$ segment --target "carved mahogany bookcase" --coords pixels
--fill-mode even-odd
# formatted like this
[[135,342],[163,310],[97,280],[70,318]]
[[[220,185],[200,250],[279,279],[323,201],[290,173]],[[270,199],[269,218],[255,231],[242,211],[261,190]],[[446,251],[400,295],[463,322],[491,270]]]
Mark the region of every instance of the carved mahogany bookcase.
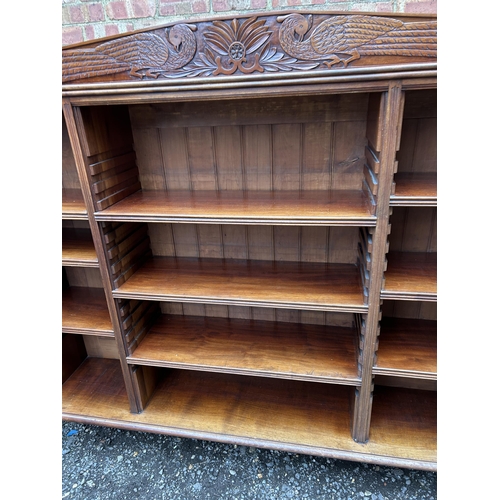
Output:
[[436,309],[437,295],[436,262],[436,86],[437,82],[436,17],[430,16],[322,12],[306,13],[283,12],[175,23],[62,48],[63,154],[62,415],[66,420],[396,466],[436,470]]

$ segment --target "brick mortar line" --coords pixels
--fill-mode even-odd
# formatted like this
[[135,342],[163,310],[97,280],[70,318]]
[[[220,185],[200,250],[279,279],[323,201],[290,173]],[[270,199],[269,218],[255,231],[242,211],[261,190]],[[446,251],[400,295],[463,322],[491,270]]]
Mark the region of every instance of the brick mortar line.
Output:
[[[62,46],[80,41],[87,41],[114,34],[110,32],[106,33],[106,28],[110,27],[112,31],[117,30],[119,35],[136,29],[153,28],[157,25],[188,19],[196,20],[201,18],[232,15],[240,15],[260,13],[264,15],[270,11],[291,10],[308,10],[313,12],[317,10],[337,10],[341,12],[358,12],[369,11],[376,12],[377,5],[382,4],[390,8],[380,10],[379,12],[399,14],[404,14],[406,6],[421,4],[432,4],[432,0],[340,0],[339,2],[319,4],[281,5],[273,7],[273,0],[266,0],[266,7],[258,8],[219,10],[214,10],[213,0],[207,0],[208,12],[189,12],[177,14],[164,15],[160,14],[160,1],[156,0],[154,8],[154,15],[142,17],[129,17],[120,19],[110,18],[107,12],[107,7],[111,2],[104,4],[97,2],[85,2],[81,1],[62,4],[62,8],[91,6],[96,4],[102,6],[104,19],[99,21],[67,22],[62,23],[63,41],[66,34],[66,39]],[[132,0],[123,0],[128,12],[132,10]],[[78,40],[71,40],[69,32],[73,29],[77,30],[74,35]],[[179,3],[192,3],[179,0]],[[86,9],[87,15],[90,10]],[[179,5],[173,3],[172,6]]]
[[[99,2],[77,2],[62,4],[62,8],[77,7],[84,7],[94,5],[101,5],[105,19],[96,21],[89,20],[82,22],[63,22],[62,27],[75,27],[92,24],[107,22],[124,22],[133,20],[171,18],[175,17],[198,16],[229,13],[242,14],[249,12],[267,12],[271,10],[310,9],[314,10],[329,9],[335,10],[335,6],[346,7],[350,8],[354,6],[370,6],[380,4],[392,4],[392,12],[403,12],[404,6],[408,3],[419,3],[424,0],[417,1],[405,0],[338,0],[340,2],[317,4],[284,5],[273,7],[272,0],[266,0],[266,7],[258,8],[238,9],[214,10],[212,0],[208,0],[208,4],[209,10],[205,12],[189,12],[178,14],[160,14],[159,10],[162,4],[158,3],[155,6],[155,13],[151,16],[138,17],[114,18],[110,17],[106,11],[110,2],[103,4]],[[131,5],[130,0],[123,0],[128,8],[131,10]],[[178,3],[193,4],[191,2],[180,0]],[[173,7],[178,4],[172,4]]]

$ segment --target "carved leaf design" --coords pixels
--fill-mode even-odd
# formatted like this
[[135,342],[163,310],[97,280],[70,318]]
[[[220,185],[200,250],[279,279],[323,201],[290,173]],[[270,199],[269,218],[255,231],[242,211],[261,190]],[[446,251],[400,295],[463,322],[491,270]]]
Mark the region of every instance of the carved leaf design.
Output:
[[249,35],[248,40],[242,41],[242,42],[247,48],[246,53],[252,53],[256,51],[260,47],[269,39],[271,33],[267,31],[268,29],[267,27],[263,27],[256,30]]
[[222,40],[226,40],[228,48],[230,44],[235,41],[235,34],[227,24],[223,22],[219,21],[213,21],[214,28],[212,28],[214,34],[216,34],[220,36]]
[[214,54],[207,47],[205,53],[199,53],[199,57],[201,61],[201,65],[199,61],[194,61],[190,64],[186,66],[181,70],[162,75],[171,78],[188,77],[205,76],[209,76],[213,74],[217,67]]
[[208,65],[216,66],[214,54],[207,48],[206,50],[206,54],[200,53],[200,58]]
[[257,24],[254,27],[259,27],[265,24],[265,20],[257,21],[259,22],[255,23],[255,17],[251,17],[253,18],[249,18],[242,23],[238,28],[236,34],[237,39],[241,40],[246,34],[249,29],[251,32],[252,26],[253,23]]
[[232,30],[236,38],[236,36],[238,29],[239,25],[236,19],[233,19],[231,23],[231,26]]
[[213,32],[211,33],[205,34],[205,38],[209,46],[214,50],[221,55],[227,55],[230,46],[226,44],[224,38],[222,41],[217,35],[217,33]]
[[235,42],[240,42],[244,47],[247,54],[253,53],[265,44],[272,34],[269,27],[265,25],[266,20],[257,21],[256,17],[252,17],[240,24],[237,19],[233,19],[229,24],[221,21],[214,21],[213,26],[208,28],[203,34],[207,43],[214,51],[223,56],[229,55],[231,45]]
[[280,71],[290,71],[294,69],[305,70],[316,68],[320,63],[316,62],[299,61],[298,59],[290,57],[283,53],[277,52],[277,48],[268,46],[264,52],[260,60],[260,64],[265,70],[273,72]]

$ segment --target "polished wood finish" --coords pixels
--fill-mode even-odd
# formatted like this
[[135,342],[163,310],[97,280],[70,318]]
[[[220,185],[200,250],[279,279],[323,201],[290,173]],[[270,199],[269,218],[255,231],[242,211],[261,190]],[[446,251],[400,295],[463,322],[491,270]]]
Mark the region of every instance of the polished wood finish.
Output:
[[90,230],[86,229],[78,229],[64,228],[62,235],[62,265],[67,266],[98,267],[99,265]]
[[105,299],[104,290],[97,288],[75,287],[71,287],[63,291],[62,296],[62,331],[68,333],[78,333],[87,335],[114,336],[108,308]]
[[118,360],[101,358],[91,358],[87,357],[79,369],[74,372],[69,380],[62,387],[62,404],[63,418],[68,415],[78,415],[88,417],[96,417],[104,420],[112,415],[115,417],[120,408],[124,415],[130,413],[128,397],[122,377],[120,364]]
[[301,324],[219,318],[176,316],[163,316],[149,331],[128,359],[130,363],[166,367],[239,374],[352,385],[359,385],[359,380],[356,359],[356,333],[354,329]]
[[437,301],[437,254],[433,253],[401,252],[391,252],[388,256],[388,263],[387,270],[385,274],[385,282],[381,293],[382,299],[400,299],[426,301]]
[[165,192],[145,191],[135,193],[109,208],[96,214],[96,219],[106,221],[219,223],[226,224],[335,225],[374,226],[377,218],[372,214],[373,208],[366,195],[360,191],[339,190],[339,191],[172,191]]
[[391,447],[391,442],[393,447],[389,454],[410,457],[418,457],[432,468],[437,458],[437,445],[436,441],[437,425],[437,396],[435,391],[422,391],[402,388],[376,387],[374,391],[374,400],[371,424],[370,442]]
[[434,173],[398,173],[395,177],[395,190],[393,195],[391,195],[390,202],[391,206],[426,206],[433,207],[437,206],[437,175]]
[[242,260],[155,257],[147,262],[122,285],[112,293],[117,298],[142,299],[220,304],[327,310],[343,312],[366,312],[358,271],[355,266],[346,264],[329,264],[286,262],[274,262]]
[[91,303],[82,297],[73,305],[80,323],[63,340],[63,419],[389,465],[436,470],[437,134],[436,16],[321,12],[304,15],[289,11],[253,16],[233,16],[169,24],[63,48],[63,218],[65,230],[90,233],[98,267],[84,256],[91,240],[64,236],[63,292],[100,289],[112,328],[93,327],[85,315]]
[[87,220],[87,210],[84,201],[83,196],[80,189],[62,189],[62,219],[81,220]]
[[373,369],[375,375],[389,375],[413,378],[437,380],[437,328],[436,321],[411,319],[407,318],[384,318],[381,324],[381,331],[377,353],[377,359]]
[[380,398],[374,406],[374,435],[369,443],[362,445],[353,441],[350,432],[349,402],[352,388],[304,382],[178,370],[170,371],[159,384],[147,408],[141,414],[131,414],[126,405],[126,397],[118,366],[113,361],[89,358],[63,387],[63,418],[75,421],[114,426],[121,428],[161,433],[284,450],[299,453],[309,453],[343,459],[432,470],[436,458],[435,433],[435,397],[424,394],[424,405],[420,406],[421,396],[413,392],[380,388]]

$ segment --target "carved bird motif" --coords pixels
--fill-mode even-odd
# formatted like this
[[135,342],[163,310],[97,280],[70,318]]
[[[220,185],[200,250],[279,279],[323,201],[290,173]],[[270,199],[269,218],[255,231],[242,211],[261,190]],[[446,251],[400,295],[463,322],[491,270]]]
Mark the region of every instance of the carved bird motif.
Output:
[[145,76],[157,78],[159,73],[181,68],[193,58],[196,51],[196,40],[193,32],[197,29],[195,25],[187,24],[179,24],[165,31],[165,39],[155,33],[140,33],[105,42],[91,49],[83,49],[63,51],[63,81],[67,81],[117,73],[129,70],[131,75],[142,79]]
[[[363,55],[374,55],[437,57],[437,21],[404,22],[393,18],[358,15],[346,15],[334,16],[324,21],[314,28],[309,37],[304,41],[304,37],[311,28],[312,22],[312,16],[305,17],[300,14],[295,13],[284,16],[280,16],[276,19],[282,23],[279,32],[279,39],[283,50],[291,56],[299,59],[312,60],[324,60],[329,69],[332,65],[341,63],[346,67],[349,63],[358,59]],[[348,56],[343,58],[338,56]]]

